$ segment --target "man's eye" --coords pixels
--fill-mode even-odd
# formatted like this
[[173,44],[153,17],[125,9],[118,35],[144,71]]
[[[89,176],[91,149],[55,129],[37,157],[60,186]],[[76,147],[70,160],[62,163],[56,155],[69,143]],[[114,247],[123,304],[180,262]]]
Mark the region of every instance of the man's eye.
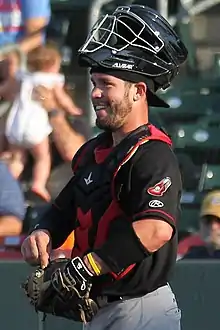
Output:
[[107,87],[112,87],[112,83],[108,82],[106,82],[103,84]]

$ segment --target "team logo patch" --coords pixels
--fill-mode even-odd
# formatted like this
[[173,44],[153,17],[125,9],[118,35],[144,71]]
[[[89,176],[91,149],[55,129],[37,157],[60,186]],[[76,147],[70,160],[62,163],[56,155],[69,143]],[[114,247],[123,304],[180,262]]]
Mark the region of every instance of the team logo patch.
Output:
[[158,200],[153,200],[149,202],[149,206],[153,208],[160,208],[164,206],[163,202],[162,202]]
[[164,194],[168,189],[171,185],[172,184],[171,181],[170,177],[166,177],[159,182],[154,185],[154,186],[147,189],[147,193],[153,196],[157,196],[156,197],[160,196],[160,197],[164,195]]

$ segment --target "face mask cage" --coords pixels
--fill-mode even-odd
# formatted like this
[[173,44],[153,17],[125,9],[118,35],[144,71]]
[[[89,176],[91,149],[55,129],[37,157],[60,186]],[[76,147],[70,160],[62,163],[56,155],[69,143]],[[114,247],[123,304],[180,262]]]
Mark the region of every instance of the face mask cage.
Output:
[[92,29],[84,45],[80,48],[79,52],[92,53],[104,47],[110,49],[114,53],[124,50],[129,47],[137,47],[143,50],[156,54],[160,52],[164,46],[164,42],[160,37],[160,33],[156,31],[148,24],[137,15],[131,12],[124,14],[124,11],[119,14],[115,15],[106,15],[98,20]]

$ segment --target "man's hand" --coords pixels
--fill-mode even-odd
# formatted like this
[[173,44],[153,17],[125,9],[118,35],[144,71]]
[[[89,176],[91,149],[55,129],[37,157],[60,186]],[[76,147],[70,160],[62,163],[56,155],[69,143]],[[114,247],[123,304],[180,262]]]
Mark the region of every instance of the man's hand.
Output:
[[48,231],[39,229],[32,232],[24,241],[21,247],[21,252],[25,261],[30,264],[33,265],[41,265],[42,268],[44,268],[48,265],[50,253],[51,253],[52,247],[51,237]]
[[42,106],[49,112],[52,110],[56,109],[60,109],[67,113],[71,115],[81,115],[82,111],[77,107],[76,106],[69,95],[64,91],[63,87],[57,86],[53,89],[49,89],[43,86],[39,86],[34,89],[34,90],[32,94],[33,95],[33,99],[41,103]]
[[58,269],[52,274],[51,279],[52,284],[55,290],[61,295],[64,300],[70,300],[72,295],[71,287],[74,291],[74,295],[76,295],[80,298],[84,297],[90,291],[91,285],[91,280],[93,275],[87,267],[81,258],[77,257],[70,260],[63,269]]

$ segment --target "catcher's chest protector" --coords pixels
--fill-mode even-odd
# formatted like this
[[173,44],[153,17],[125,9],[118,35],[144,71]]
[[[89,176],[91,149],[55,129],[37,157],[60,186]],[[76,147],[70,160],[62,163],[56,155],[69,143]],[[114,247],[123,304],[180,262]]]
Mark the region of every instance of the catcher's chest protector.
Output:
[[126,138],[110,152],[103,162],[97,164],[94,153],[94,149],[103,144],[107,137],[106,133],[101,134],[96,138],[88,142],[82,149],[73,169],[75,177],[74,184],[74,193],[77,210],[77,222],[78,226],[75,232],[75,243],[72,257],[81,256],[94,248],[96,248],[103,244],[108,234],[109,223],[118,217],[124,215],[119,205],[121,168],[126,164],[126,180],[135,158],[136,153],[139,147],[150,140],[159,140],[170,144],[170,140],[168,136],[151,125],[142,127]]

